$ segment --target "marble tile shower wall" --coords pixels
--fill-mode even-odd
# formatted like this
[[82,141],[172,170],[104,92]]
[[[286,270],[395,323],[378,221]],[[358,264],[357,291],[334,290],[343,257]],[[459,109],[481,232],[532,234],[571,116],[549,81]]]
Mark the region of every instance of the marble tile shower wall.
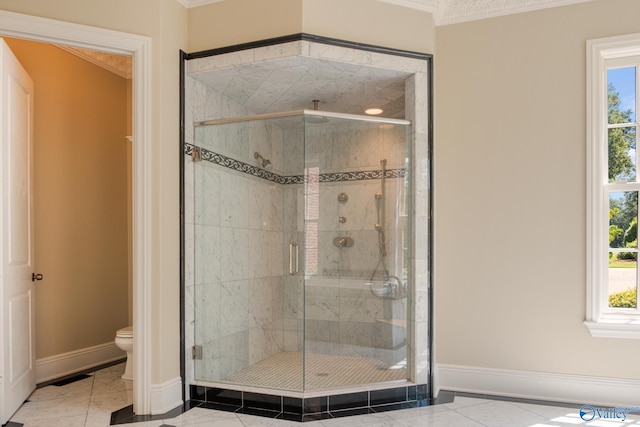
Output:
[[[196,362],[194,369],[187,363],[189,378],[207,381],[225,380],[228,376],[260,360],[283,350],[283,210],[283,189],[280,185],[229,170],[207,162],[194,163],[188,156],[185,160],[186,285],[186,300],[187,343],[196,343],[203,348],[203,359]],[[271,160],[275,171],[282,168],[282,135],[278,129],[258,124],[240,126],[236,125],[197,128],[198,145],[249,164],[256,164],[252,154],[257,151]],[[213,112],[222,108],[230,114],[244,115],[249,113],[192,78],[187,78],[187,123],[214,117]]]

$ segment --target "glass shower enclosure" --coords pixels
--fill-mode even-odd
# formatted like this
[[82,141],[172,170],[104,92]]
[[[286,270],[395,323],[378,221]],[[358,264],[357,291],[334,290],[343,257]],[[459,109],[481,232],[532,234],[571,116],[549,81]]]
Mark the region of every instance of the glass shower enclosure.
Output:
[[186,147],[193,160],[194,264],[194,339],[199,355],[193,362],[194,380],[200,384],[252,387],[295,392],[348,389],[357,385],[407,381],[411,376],[407,363],[411,323],[412,251],[411,126],[408,121],[307,110],[290,112],[200,122],[195,125],[194,144]]

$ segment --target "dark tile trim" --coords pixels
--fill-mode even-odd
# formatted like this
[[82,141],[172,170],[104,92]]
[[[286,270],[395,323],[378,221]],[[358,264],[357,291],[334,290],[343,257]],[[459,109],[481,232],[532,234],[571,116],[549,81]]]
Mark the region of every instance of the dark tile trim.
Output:
[[315,397],[301,398],[240,391],[191,385],[190,392],[192,399],[193,404],[203,408],[214,409],[292,421],[302,422],[397,410],[441,403],[450,403],[453,399],[453,393],[442,392],[438,400],[426,398],[425,394],[428,389],[427,384],[396,387],[394,388]]
[[4,427],[23,427],[24,425],[25,424],[13,422],[11,421],[9,421],[5,424],[1,426]]
[[[370,392],[366,391],[362,391],[364,392],[359,392],[329,396],[329,412],[366,407],[369,407],[369,398]],[[377,390],[378,392],[381,390]]]
[[59,387],[71,384],[75,382],[90,378],[93,376],[86,374],[80,374],[60,380],[59,380],[51,384],[51,386],[54,386]]
[[361,43],[303,33],[299,33],[289,35],[240,44],[186,54],[187,60],[235,52],[269,46],[298,41],[306,41],[343,47],[356,49],[384,54],[407,57],[424,60],[431,59],[432,55],[419,52],[390,48],[380,46]]

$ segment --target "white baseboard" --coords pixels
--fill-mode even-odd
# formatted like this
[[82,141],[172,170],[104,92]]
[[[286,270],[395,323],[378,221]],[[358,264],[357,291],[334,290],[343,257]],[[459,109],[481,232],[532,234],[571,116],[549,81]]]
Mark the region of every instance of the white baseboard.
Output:
[[117,347],[114,342],[110,342],[104,344],[93,346],[36,360],[36,382],[40,383],[56,379],[108,363],[122,359],[126,357],[126,353]]
[[151,415],[159,415],[164,414],[177,407],[183,404],[182,395],[182,381],[180,377],[178,377],[161,384],[155,384],[151,385],[150,390]]
[[437,369],[440,389],[447,390],[482,394],[583,404],[615,406],[625,405],[630,406],[640,405],[640,380],[535,372],[498,369],[438,364]]

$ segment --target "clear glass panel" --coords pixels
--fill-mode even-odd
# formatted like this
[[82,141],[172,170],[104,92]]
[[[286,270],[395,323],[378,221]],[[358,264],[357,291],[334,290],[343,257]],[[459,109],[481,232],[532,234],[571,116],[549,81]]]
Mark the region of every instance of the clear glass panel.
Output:
[[610,182],[636,182],[636,126],[613,127],[608,130],[608,173]]
[[302,309],[302,283],[300,278],[289,274],[289,242],[300,242],[303,230],[297,226],[303,223],[295,220],[299,207],[295,185],[285,185],[285,178],[303,170],[303,151],[299,148],[284,153],[285,134],[303,144],[302,121],[299,117],[297,127],[274,119],[203,126],[195,128],[195,145],[202,149],[201,161],[194,163],[194,211],[195,221],[194,244],[195,261],[194,296],[195,344],[202,347],[202,359],[193,361],[196,381],[219,382],[296,391],[302,391],[302,358],[300,354]]
[[407,332],[410,259],[410,190],[407,176],[410,142],[408,125],[383,124],[335,118],[308,118],[305,127],[305,260],[304,283],[305,290],[304,387],[307,391],[407,379]]
[[608,89],[608,123],[612,124],[631,123],[635,122],[636,112],[636,73],[637,71],[635,67],[626,67],[628,68],[611,69],[607,71]]
[[608,284],[609,308],[637,308],[637,298],[638,268],[637,264],[638,252],[637,232],[638,218],[638,192],[629,191],[627,192],[614,192],[609,194],[609,244],[610,248],[609,255]]
[[616,248],[621,250],[625,248],[638,248],[637,243],[638,194],[638,192],[632,191],[627,192],[612,192],[609,196],[609,245],[612,249]]
[[637,262],[637,251],[631,252],[609,252],[609,258],[608,281],[608,299],[610,308],[637,308],[637,279],[638,275]]

